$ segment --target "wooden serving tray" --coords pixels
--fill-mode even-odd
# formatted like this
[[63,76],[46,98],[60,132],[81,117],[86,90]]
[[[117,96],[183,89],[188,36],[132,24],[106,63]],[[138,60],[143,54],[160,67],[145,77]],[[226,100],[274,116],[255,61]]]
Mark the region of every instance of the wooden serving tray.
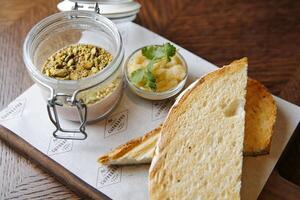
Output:
[[[11,146],[22,154],[28,157],[53,175],[59,180],[84,197],[95,199],[108,199],[108,197],[102,194],[99,190],[113,198],[123,199],[127,197],[134,199],[143,199],[147,194],[147,178],[148,170],[147,166],[140,166],[133,170],[128,167],[120,168],[114,171],[114,179],[109,182],[102,182],[105,173],[110,171],[96,162],[98,156],[123,143],[156,127],[162,122],[168,111],[167,106],[172,103],[167,101],[159,103],[142,100],[133,95],[126,86],[120,105],[107,119],[88,126],[89,136],[84,142],[75,142],[67,146],[63,153],[54,151],[52,132],[54,127],[49,121],[46,111],[46,104],[35,84],[9,105],[2,113],[2,118],[4,126],[9,128],[12,132],[2,127],[0,137]],[[248,157],[244,159],[244,166],[242,194],[248,199],[255,199],[260,193],[296,126],[299,121],[300,108],[279,98],[275,97],[279,110],[278,121],[270,155],[262,157]],[[154,43],[163,43],[167,40],[133,23],[130,23],[120,29],[126,47],[125,51],[127,55],[139,47]],[[178,47],[188,63],[190,75],[189,84],[194,79],[218,68],[183,48]],[[122,119],[122,124],[112,131],[108,131],[118,119]],[[66,125],[75,125],[66,121]],[[80,162],[85,159],[85,166]],[[137,168],[142,169],[136,174]],[[142,120],[139,116],[143,116]]]
[[0,125],[0,139],[2,140],[19,153],[27,158],[32,161],[44,170],[54,176],[57,180],[65,185],[81,197],[85,199],[91,199],[108,200],[111,199],[104,194],[92,187],[70,172],[65,168],[58,163],[53,160],[49,157],[42,153],[23,139],[13,132],[4,127]]

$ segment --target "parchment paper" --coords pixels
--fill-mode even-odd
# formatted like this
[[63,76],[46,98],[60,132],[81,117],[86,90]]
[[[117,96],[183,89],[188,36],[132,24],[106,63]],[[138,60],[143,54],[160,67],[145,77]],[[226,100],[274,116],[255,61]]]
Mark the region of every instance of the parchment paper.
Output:
[[[108,168],[100,165],[96,162],[99,156],[134,137],[140,136],[158,126],[165,118],[173,100],[155,101],[144,100],[136,96],[126,87],[121,102],[111,115],[105,119],[96,123],[90,124],[87,127],[88,138],[83,141],[60,140],[53,137],[52,134],[54,127],[49,121],[46,109],[46,104],[40,93],[38,86],[34,85],[25,92],[0,112],[0,123],[17,134],[43,153],[63,166],[93,187],[94,187],[113,199],[119,200],[123,199],[132,200],[137,200],[148,199],[147,184],[148,166],[141,166],[119,167]],[[278,108],[278,116],[270,155],[257,157],[248,157],[244,159],[242,193],[243,199],[256,199],[261,191],[283,150],[297,125],[300,120],[300,108],[279,98],[275,97]],[[123,38],[126,53],[125,57],[138,48],[150,44],[161,44],[167,40],[136,24],[130,23],[118,25]],[[189,79],[187,85],[195,79],[218,68],[214,65],[187,51],[177,45],[177,47],[183,55],[187,62],[189,69]],[[77,127],[78,124],[64,120],[64,125],[68,127]]]

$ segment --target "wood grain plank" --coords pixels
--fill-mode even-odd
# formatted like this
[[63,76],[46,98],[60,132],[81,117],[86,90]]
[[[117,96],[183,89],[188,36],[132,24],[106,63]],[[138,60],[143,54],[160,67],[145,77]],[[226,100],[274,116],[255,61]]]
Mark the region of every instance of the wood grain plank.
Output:
[[165,27],[177,17],[184,10],[189,6],[191,6],[196,2],[198,1],[194,0],[181,0],[161,1],[157,0],[151,1],[142,0],[138,0],[138,1],[142,6],[142,8],[137,19],[137,23],[142,24],[157,33],[164,35],[163,33],[166,29]]
[[[155,15],[140,15],[140,20],[144,25],[193,52],[219,66],[221,66],[235,59],[245,56],[249,57],[249,75],[265,84],[273,94],[280,95],[282,89],[289,93],[289,88],[285,86],[289,81],[300,66],[300,40],[299,36],[300,28],[300,1],[292,1],[288,0],[276,1],[256,1],[258,2],[239,0],[215,0],[211,1],[200,1],[187,3],[185,8],[177,11],[177,15],[167,24],[162,22],[159,29],[150,22],[148,18],[152,20],[160,21],[160,18]],[[290,100],[300,106],[300,100]]]
[[[2,140],[0,140],[0,153],[1,157],[0,161],[0,199],[23,199],[26,197],[30,199],[36,198],[43,199],[66,199],[64,198],[73,199],[78,199],[78,196],[77,196],[64,186],[56,181],[50,176],[44,172],[35,165],[30,161],[19,155],[11,148],[4,144]],[[39,180],[38,187],[33,187],[31,183],[37,180]],[[41,198],[38,197],[42,194]]]
[[[18,136],[9,130],[1,126],[0,127],[0,139],[4,141],[9,145],[13,147],[13,148],[24,156],[28,158],[46,171],[52,174],[58,180],[66,185],[76,193],[80,195],[80,196],[84,198],[91,199],[108,200],[109,198],[91,186],[84,182],[79,178],[67,170],[62,166],[56,162],[40,152],[23,139]],[[30,187],[35,187],[31,185],[41,183],[36,179],[40,180],[47,180],[42,178],[36,177],[29,177],[33,184],[30,184]],[[37,193],[41,196],[44,196],[40,193],[47,192],[44,186],[42,190],[37,190],[37,192],[33,191],[30,194],[32,198],[32,194]],[[18,193],[17,197],[22,197],[22,194]],[[55,186],[52,188],[56,188]]]
[[259,200],[296,200],[300,199],[300,187],[288,181],[283,178],[276,172],[272,172],[272,173],[264,189],[260,195],[258,199]]

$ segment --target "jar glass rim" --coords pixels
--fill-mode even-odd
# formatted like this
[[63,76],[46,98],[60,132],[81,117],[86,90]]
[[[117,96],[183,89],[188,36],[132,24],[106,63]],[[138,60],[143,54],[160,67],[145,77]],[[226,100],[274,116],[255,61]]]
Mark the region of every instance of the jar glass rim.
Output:
[[[88,11],[79,11],[67,11],[53,14],[43,19],[36,24],[28,33],[25,39],[23,46],[23,56],[24,62],[27,68],[32,75],[34,79],[41,83],[46,84],[49,88],[49,85],[54,84],[75,85],[87,85],[87,87],[91,87],[93,84],[89,85],[90,81],[96,78],[102,81],[106,80],[117,68],[118,63],[123,56],[124,56],[122,39],[117,27],[112,21],[105,17],[101,15],[94,12]],[[44,29],[48,27],[52,24],[62,20],[70,19],[71,20],[81,19],[84,18],[92,20],[100,25],[100,21],[106,25],[115,35],[114,37],[118,46],[116,54],[111,62],[100,72],[79,80],[58,80],[54,78],[48,77],[41,72],[34,64],[31,58],[30,53],[30,46],[34,40]]]

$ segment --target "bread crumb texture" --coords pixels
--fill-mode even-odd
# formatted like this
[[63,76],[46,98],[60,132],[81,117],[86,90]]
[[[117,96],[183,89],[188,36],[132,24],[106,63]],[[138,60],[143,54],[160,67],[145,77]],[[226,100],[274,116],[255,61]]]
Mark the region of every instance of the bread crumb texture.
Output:
[[157,145],[157,149],[150,168],[149,181],[149,187],[150,199],[155,200],[166,199],[164,200],[187,199],[240,199],[241,176],[242,164],[242,156],[244,135],[245,113],[244,109],[245,101],[247,77],[247,59],[243,58],[232,63],[201,78],[196,85],[181,98],[176,106],[172,107],[170,112],[162,128],[160,138]]

